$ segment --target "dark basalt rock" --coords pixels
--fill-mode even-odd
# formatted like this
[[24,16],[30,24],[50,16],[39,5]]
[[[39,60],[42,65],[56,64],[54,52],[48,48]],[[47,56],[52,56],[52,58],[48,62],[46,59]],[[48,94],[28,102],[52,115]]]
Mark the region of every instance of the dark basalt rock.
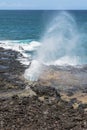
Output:
[[60,101],[59,103],[55,102],[55,101],[50,103],[50,106],[48,101],[48,103],[44,101],[45,102],[40,102],[39,100],[32,97],[26,97],[20,98],[16,95],[15,95],[11,98],[13,99],[5,100],[1,101],[0,104],[0,128],[1,130],[6,129],[11,129],[22,130],[20,129],[27,130],[25,129],[34,130],[70,130],[78,130],[82,129],[86,130],[87,128],[87,114],[86,114],[78,109],[74,110],[73,108],[68,105],[68,103],[61,100]]
[[80,104],[78,108],[80,109],[84,109],[87,108],[87,104]]
[[[24,89],[26,85],[25,80],[19,77],[23,74],[26,67],[20,64],[21,63],[15,59],[20,55],[20,53],[10,50],[5,50],[2,48],[0,48],[0,67],[1,65],[0,71],[0,130],[87,130],[87,114],[86,107],[87,109],[87,104],[80,104],[78,108],[74,109],[73,105],[72,104],[77,102],[76,98],[71,99],[70,102],[62,100],[59,91],[51,86],[46,86],[40,85],[38,82],[35,86],[33,83],[30,87],[35,93],[36,91],[36,95],[32,96],[23,96],[17,95],[18,90],[23,91],[22,89]],[[4,95],[4,98],[1,97],[1,94],[11,94],[13,91],[13,94],[15,90],[15,95],[10,96],[8,95],[8,98],[6,98],[6,95]],[[68,71],[70,71],[70,69],[72,69],[72,73],[77,73],[77,71],[75,72],[74,68],[69,67]],[[67,96],[72,96],[71,90],[70,89],[68,93],[69,95]],[[56,66],[54,69],[60,71],[61,71],[61,68],[58,69]],[[41,97],[45,97],[43,101],[40,100]],[[65,70],[67,68],[64,68],[64,72]],[[86,84],[85,86],[85,91],[86,89]],[[85,108],[85,113],[84,111]]]
[[33,87],[31,87],[33,91],[35,91],[38,95],[42,96],[43,95],[51,96],[55,96],[60,98],[60,94],[59,94],[58,90],[55,89],[55,88],[48,86],[42,86],[36,85]]
[[14,95],[13,94],[12,99],[15,100],[19,99],[18,95]]
[[5,91],[9,89],[24,89],[26,85],[23,79],[19,78],[24,72],[26,67],[22,65],[18,60],[17,62],[17,58],[20,54],[21,56],[21,54],[15,51],[10,50],[6,50],[2,48],[0,48],[0,90],[5,90]]

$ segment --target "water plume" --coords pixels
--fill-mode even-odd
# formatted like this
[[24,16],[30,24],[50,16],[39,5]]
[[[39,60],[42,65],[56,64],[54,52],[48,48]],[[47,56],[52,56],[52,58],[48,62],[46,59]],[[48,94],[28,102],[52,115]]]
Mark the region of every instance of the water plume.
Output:
[[52,21],[49,23],[45,33],[44,32],[44,36],[41,39],[41,46],[37,51],[37,55],[36,59],[32,61],[31,65],[25,72],[25,78],[32,80],[37,80],[40,74],[41,74],[42,68],[42,64],[49,65],[76,65],[79,61],[79,53],[77,53],[77,49],[80,42],[80,36],[78,32],[77,26],[74,18],[69,13],[65,12],[60,12],[59,14],[54,17]]

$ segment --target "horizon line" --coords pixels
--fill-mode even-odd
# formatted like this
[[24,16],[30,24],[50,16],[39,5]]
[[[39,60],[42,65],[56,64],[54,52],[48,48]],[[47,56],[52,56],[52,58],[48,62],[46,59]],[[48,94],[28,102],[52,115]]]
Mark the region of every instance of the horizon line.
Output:
[[51,11],[59,11],[63,10],[64,11],[65,10],[70,11],[77,10],[75,11],[83,10],[87,11],[87,9],[0,9],[0,11],[8,10],[8,11],[12,10],[10,11],[14,10],[12,11],[18,10],[22,10],[27,11],[32,10],[30,11],[34,10],[38,10],[36,11],[42,10],[42,11],[46,10]]

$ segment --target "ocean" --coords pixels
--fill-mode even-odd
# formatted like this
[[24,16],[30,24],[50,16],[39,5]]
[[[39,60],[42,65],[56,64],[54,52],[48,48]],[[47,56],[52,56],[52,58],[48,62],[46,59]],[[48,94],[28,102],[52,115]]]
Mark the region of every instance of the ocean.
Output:
[[61,11],[54,10],[56,11],[50,10],[0,10],[0,47],[4,47],[6,49],[10,49],[18,51],[22,53],[23,57],[18,57],[18,59],[22,64],[27,65],[32,61],[32,65],[31,70],[36,66],[34,70],[38,70],[41,64],[50,65],[57,65],[62,66],[69,65],[78,66],[82,66],[87,64],[87,11],[85,10]]

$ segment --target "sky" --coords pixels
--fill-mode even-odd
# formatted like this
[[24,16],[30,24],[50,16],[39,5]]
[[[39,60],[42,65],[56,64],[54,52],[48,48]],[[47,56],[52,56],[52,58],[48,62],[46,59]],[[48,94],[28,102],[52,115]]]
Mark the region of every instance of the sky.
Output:
[[87,0],[0,0],[0,10],[5,9],[27,9],[25,10],[29,9],[27,10],[32,9],[46,9],[50,10],[51,9],[55,10],[58,9],[56,10],[61,9],[65,9],[63,10],[68,9],[78,9],[76,10],[80,9],[87,10]]

